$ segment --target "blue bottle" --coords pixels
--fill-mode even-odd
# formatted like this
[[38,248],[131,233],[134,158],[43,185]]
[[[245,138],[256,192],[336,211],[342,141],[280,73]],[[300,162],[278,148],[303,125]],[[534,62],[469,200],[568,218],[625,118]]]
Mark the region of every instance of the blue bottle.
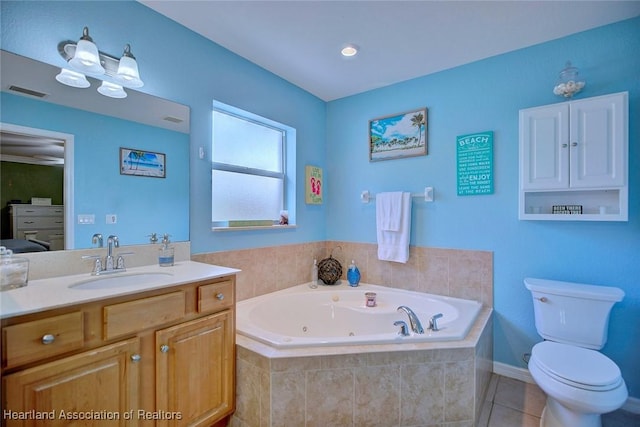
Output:
[[360,272],[358,268],[355,264],[354,260],[352,260],[347,272],[347,279],[349,283],[350,286],[354,287],[358,286],[361,276]]

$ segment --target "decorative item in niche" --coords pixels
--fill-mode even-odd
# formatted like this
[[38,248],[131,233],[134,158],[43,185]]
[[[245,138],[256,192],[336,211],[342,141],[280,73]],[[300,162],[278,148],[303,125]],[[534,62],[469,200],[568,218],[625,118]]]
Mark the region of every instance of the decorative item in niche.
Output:
[[305,168],[305,204],[322,204],[323,200],[323,195],[322,191],[323,183],[323,169],[318,167],[307,165]]
[[129,175],[151,177],[162,178],[166,178],[165,154],[141,150],[120,147],[120,173],[123,175]]
[[427,109],[423,108],[407,112],[375,119],[369,121],[369,145],[370,161],[376,161],[427,155]]
[[472,195],[484,195],[494,193],[493,176],[493,131],[487,131],[479,133],[465,135],[457,137],[457,196]]

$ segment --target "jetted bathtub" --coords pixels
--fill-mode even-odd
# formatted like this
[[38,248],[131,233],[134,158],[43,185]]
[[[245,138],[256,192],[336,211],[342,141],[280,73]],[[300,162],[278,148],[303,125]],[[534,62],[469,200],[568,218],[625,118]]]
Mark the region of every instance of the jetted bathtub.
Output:
[[[460,340],[465,338],[482,307],[480,302],[361,283],[359,287],[350,287],[343,280],[341,284],[330,286],[320,285],[315,289],[311,289],[308,283],[238,302],[236,306],[237,310],[236,325],[238,333],[278,348],[397,343],[412,343]],[[412,309],[422,323],[424,334],[412,333],[407,314],[396,309],[403,305]],[[404,321],[409,327],[410,336],[399,335],[400,327],[393,324],[399,320]],[[443,314],[437,321],[439,331],[428,330],[430,318],[437,314]],[[366,292],[376,292],[376,307],[367,307]]]

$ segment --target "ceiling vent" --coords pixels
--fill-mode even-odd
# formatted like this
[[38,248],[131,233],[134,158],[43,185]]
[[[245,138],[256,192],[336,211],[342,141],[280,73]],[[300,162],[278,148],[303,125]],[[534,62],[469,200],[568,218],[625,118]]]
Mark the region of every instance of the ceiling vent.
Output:
[[170,116],[166,116],[168,117],[164,117],[163,120],[168,121],[174,123],[182,123],[183,121],[182,119]]
[[41,92],[21,87],[13,85],[9,86],[9,90],[20,93],[32,96],[39,98],[44,98],[48,96],[48,94]]

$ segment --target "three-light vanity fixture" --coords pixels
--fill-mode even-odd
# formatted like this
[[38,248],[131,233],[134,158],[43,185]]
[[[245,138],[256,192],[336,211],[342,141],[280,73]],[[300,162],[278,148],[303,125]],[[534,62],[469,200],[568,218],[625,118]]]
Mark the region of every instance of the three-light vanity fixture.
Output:
[[127,94],[122,87],[135,88],[142,87],[144,83],[140,78],[137,62],[131,51],[130,45],[126,44],[121,59],[100,52],[90,36],[88,27],[84,27],[82,36],[78,42],[66,41],[59,43],[58,48],[60,54],[67,62],[70,68],[63,68],[56,77],[57,81],[69,86],[79,88],[87,88],[91,83],[87,80],[86,75],[100,79],[102,83],[97,90],[100,94],[114,98],[125,98]]

